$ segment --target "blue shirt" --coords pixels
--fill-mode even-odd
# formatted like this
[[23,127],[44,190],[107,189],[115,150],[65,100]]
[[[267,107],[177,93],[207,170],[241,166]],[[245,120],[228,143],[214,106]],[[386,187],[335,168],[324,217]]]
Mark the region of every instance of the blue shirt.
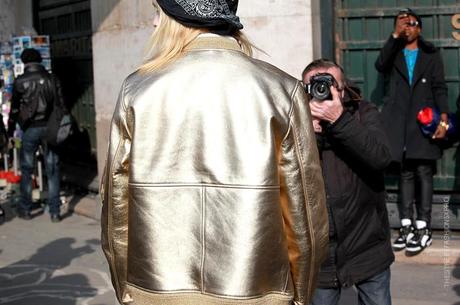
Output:
[[404,52],[405,59],[408,70],[409,80],[409,84],[412,85],[414,70],[418,54],[419,49],[410,50],[405,48],[403,52]]

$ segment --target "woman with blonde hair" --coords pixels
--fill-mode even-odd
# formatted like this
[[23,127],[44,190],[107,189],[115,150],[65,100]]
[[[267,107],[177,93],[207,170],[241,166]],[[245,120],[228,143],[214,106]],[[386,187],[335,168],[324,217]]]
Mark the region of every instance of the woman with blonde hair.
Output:
[[250,57],[252,46],[241,32],[242,26],[236,14],[238,0],[158,0],[152,4],[158,10],[147,61],[124,81],[112,121],[108,157],[101,187],[103,204],[102,221],[102,242],[119,302],[125,304],[173,305],[264,304],[274,305],[309,304],[318,270],[326,252],[328,229],[323,184],[314,134],[305,93],[299,81],[270,65]]

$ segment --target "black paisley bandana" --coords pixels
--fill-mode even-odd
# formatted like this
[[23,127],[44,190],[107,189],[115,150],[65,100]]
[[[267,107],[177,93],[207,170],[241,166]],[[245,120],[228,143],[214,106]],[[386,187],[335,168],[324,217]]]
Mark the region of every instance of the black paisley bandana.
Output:
[[230,35],[243,28],[238,16],[236,16],[236,12],[238,4],[238,0],[157,0],[158,5],[162,8],[165,13],[185,26],[197,28],[205,28],[216,34],[226,35]]

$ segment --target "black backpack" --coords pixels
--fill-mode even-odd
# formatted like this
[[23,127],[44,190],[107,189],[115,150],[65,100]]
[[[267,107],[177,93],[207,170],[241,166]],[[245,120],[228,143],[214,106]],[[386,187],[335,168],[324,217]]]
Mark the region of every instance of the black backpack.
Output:
[[[47,130],[46,141],[50,146],[57,147],[67,140],[73,133],[73,122],[72,117],[63,107],[63,101],[58,101],[60,95],[56,93],[55,97],[52,110],[48,118],[47,125]],[[53,78],[55,85],[56,90],[59,90],[60,85],[57,79]]]
[[[46,100],[43,98],[42,94],[35,95],[30,97],[30,89],[26,95],[22,96],[20,104],[18,118],[18,122],[22,129],[25,129],[31,122],[35,115],[39,109],[39,106],[46,108],[48,107]],[[30,86],[36,86],[36,83],[30,82],[27,84]]]
[[47,123],[47,131],[46,140],[49,145],[55,147],[61,145],[64,141],[68,139],[73,132],[72,128],[73,126],[72,118],[70,114],[66,114],[61,107],[54,105],[53,109]]
[[38,104],[37,99],[25,100],[23,99],[21,102],[19,111],[18,122],[21,128],[21,129],[25,129],[30,122],[34,115],[38,107]]
[[43,67],[38,65],[31,70],[18,77],[14,85],[14,89],[15,93],[12,95],[18,95],[20,97],[17,121],[23,130],[27,129],[32,122],[36,121],[43,121],[48,117],[52,107],[51,101],[54,97],[55,92],[53,86],[54,85],[53,76],[48,73]]

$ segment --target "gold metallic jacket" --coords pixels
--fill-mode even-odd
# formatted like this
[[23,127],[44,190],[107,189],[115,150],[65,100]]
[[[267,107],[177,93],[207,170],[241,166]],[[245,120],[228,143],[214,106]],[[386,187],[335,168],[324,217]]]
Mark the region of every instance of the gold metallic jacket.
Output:
[[102,245],[111,269],[112,278],[119,301],[124,304],[147,305],[234,305],[238,304],[265,305],[309,304],[315,285],[317,272],[326,252],[328,240],[328,222],[320,164],[306,96],[299,82],[271,65],[251,58],[242,53],[236,40],[222,37],[199,37],[191,45],[183,57],[159,71],[148,74],[136,72],[124,81],[112,122],[108,156],[101,186],[103,201],[102,224]]

